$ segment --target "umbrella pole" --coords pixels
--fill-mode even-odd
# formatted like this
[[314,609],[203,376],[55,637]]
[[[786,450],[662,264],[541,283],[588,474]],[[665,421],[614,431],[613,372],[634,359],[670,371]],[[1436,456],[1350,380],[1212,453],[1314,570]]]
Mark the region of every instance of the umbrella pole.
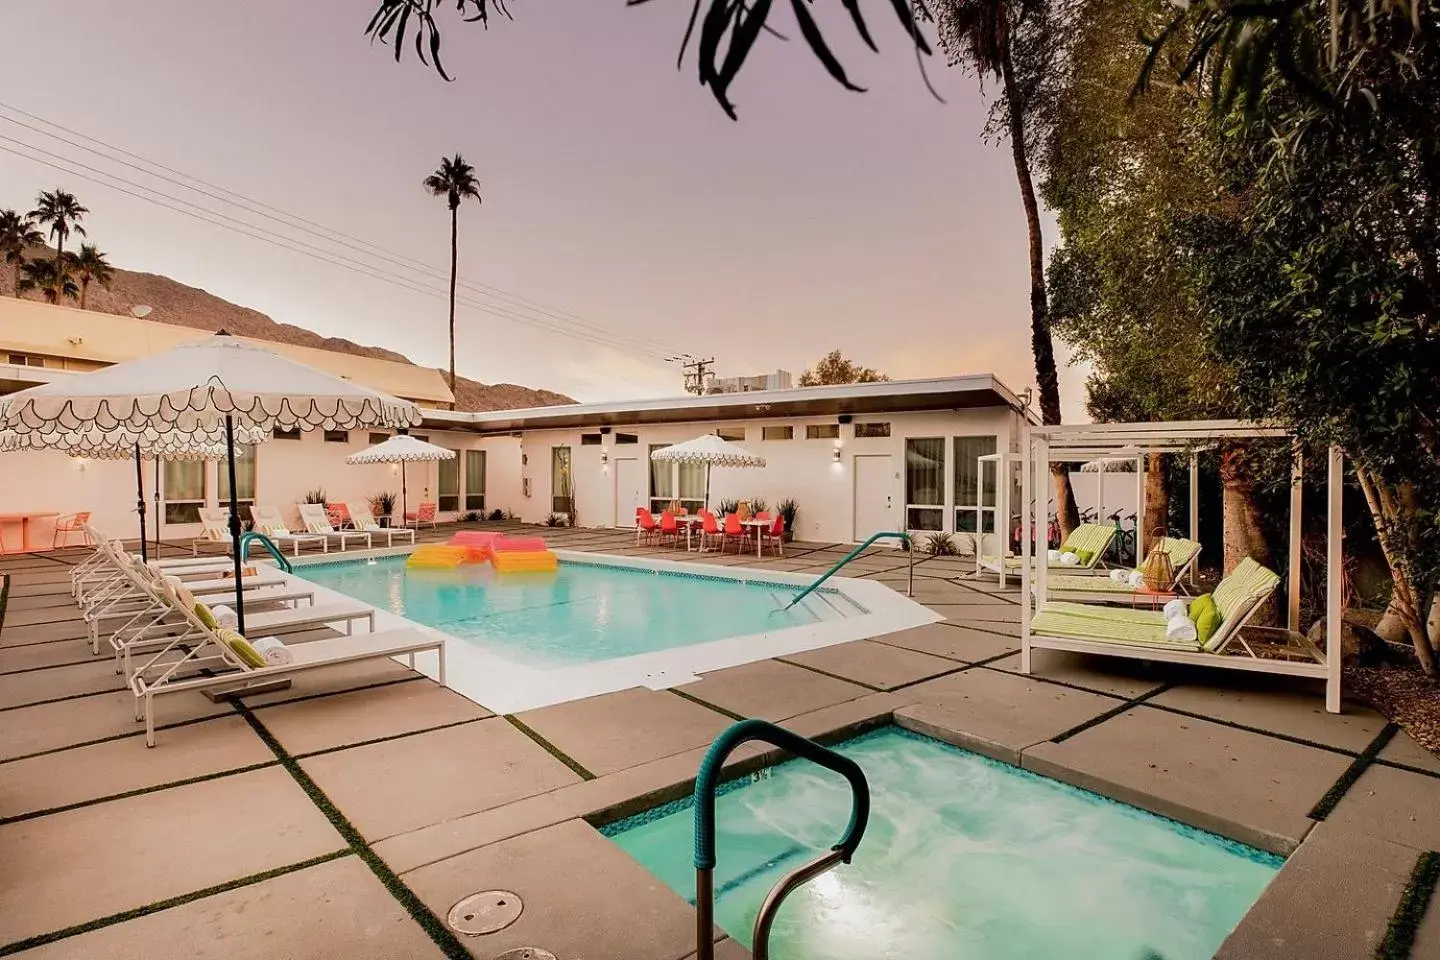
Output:
[[153,495],[154,503],[154,532],[156,545],[157,559],[161,554],[161,508],[160,495],[161,473],[161,458],[157,455],[155,462],[155,479]]
[[708,461],[706,467],[705,505],[705,508],[708,512],[710,505],[710,493],[711,465]]
[[404,461],[401,461],[402,475],[402,502],[401,527],[408,524],[407,513],[408,509],[406,487],[406,465]]
[[238,515],[233,419],[228,413],[225,419],[229,489],[229,505],[230,509],[229,528],[231,534],[237,622],[237,633],[245,635],[244,594],[242,582],[242,562],[240,548],[241,525]]
[[137,512],[139,520],[140,534],[140,547],[142,562],[148,560],[148,553],[146,539],[147,532],[145,515],[146,511],[143,493],[143,481],[141,452],[138,440],[134,445],[134,450],[137,486]]

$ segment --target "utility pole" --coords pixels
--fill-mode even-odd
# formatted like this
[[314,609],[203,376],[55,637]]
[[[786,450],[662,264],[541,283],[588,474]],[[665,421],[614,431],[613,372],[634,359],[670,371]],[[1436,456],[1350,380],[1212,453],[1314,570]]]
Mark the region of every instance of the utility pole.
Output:
[[682,366],[685,392],[694,394],[698,396],[704,395],[710,376],[710,368],[716,362],[714,357],[702,359],[687,354],[666,358],[667,362],[678,363]]

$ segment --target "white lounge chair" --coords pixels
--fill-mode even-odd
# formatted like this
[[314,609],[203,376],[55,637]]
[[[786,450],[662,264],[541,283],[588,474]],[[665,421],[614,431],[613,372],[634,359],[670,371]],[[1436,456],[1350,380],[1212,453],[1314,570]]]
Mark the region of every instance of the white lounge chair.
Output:
[[231,537],[228,526],[229,516],[228,511],[212,508],[199,508],[199,513],[202,530],[200,536],[191,540],[192,556],[199,556],[200,546],[211,545],[223,545],[228,553]]
[[[1074,529],[1058,549],[1058,553],[1072,552],[1083,558],[1071,565],[1049,562],[1049,569],[1075,574],[1093,573],[1097,571],[1105,554],[1111,545],[1117,529],[1113,525],[1084,523]],[[1018,572],[1024,563],[1021,557],[1010,555],[1003,558],[992,555],[977,556],[977,574],[982,568],[997,572]]]
[[210,629],[195,613],[176,604],[172,608],[186,623],[185,635],[174,639],[136,666],[128,681],[136,700],[136,719],[145,721],[147,746],[155,746],[154,700],[157,696],[197,690],[231,696],[242,695],[246,689],[278,679],[286,679],[312,670],[365,660],[406,656],[413,670],[416,653],[435,649],[439,659],[438,683],[445,684],[444,638],[411,628],[362,633],[293,644],[288,647],[294,662],[282,665],[265,665],[247,639],[231,631]]
[[[1051,572],[1047,577],[1047,592],[1052,599],[1085,602],[1129,602],[1137,598],[1137,588],[1131,587],[1127,581],[1115,581],[1111,577],[1082,574],[1072,575]],[[1185,577],[1198,558],[1201,548],[1200,543],[1193,540],[1165,537],[1156,544],[1169,555],[1173,571],[1173,577],[1167,591],[1151,592],[1141,595],[1152,602],[1161,603],[1178,595]]]
[[298,508],[301,518],[310,534],[339,539],[341,551],[347,549],[348,539],[363,539],[367,548],[372,545],[370,532],[357,530],[347,531],[338,530],[333,526],[323,505],[319,504],[300,504]]
[[289,529],[277,507],[252,505],[250,509],[256,531],[263,534],[279,545],[291,544],[293,555],[298,557],[301,546],[306,544],[319,545],[323,552],[328,552],[328,538],[320,535],[294,533]]
[[387,546],[393,546],[393,542],[396,535],[408,536],[410,544],[414,544],[416,531],[412,528],[402,526],[398,527],[392,526],[386,527],[379,524],[372,514],[368,504],[351,503],[346,504],[356,531],[370,533],[374,535],[385,535],[387,539]]

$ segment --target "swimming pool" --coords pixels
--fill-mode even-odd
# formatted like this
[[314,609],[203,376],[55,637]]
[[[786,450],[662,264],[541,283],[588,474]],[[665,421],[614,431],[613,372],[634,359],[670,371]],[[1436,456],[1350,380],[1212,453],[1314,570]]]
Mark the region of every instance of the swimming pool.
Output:
[[[776,960],[871,960],[881,957],[1011,960],[1040,957],[1073,960],[1200,960],[1211,956],[1264,889],[1283,861],[1276,857],[990,759],[891,726],[837,747],[863,767],[873,795],[870,824],[853,864],[839,866],[791,894],[776,920],[771,947]],[[759,903],[780,876],[838,840],[849,817],[850,790],[834,773],[794,760],[726,785],[717,801],[716,921],[747,948]],[[691,860],[691,808],[684,800],[608,826],[601,831],[678,893],[694,901],[694,872]]]
[[694,681],[700,673],[932,623],[941,617],[879,582],[838,577],[791,610],[782,609],[816,575],[738,568],[705,568],[677,561],[561,551],[558,573],[497,575],[486,564],[447,570],[407,570],[404,554],[377,551],[366,558],[298,560],[294,572],[316,584],[318,599],[356,598],[376,606],[376,629],[417,628],[445,636],[446,685],[493,711],[514,712],[638,686],[660,689]]
[[403,555],[366,562],[310,566],[300,571],[307,579],[474,644],[515,663],[543,668],[587,663],[817,623],[867,611],[839,591],[822,591],[786,611],[796,588],[777,582],[754,581],[567,560],[555,574],[496,575],[490,565],[478,564],[443,570],[408,570]]

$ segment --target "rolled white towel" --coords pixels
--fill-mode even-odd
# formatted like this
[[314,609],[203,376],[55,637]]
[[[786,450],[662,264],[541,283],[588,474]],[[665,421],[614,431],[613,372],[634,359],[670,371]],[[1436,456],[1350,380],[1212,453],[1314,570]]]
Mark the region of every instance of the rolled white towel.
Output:
[[1167,622],[1177,616],[1188,616],[1187,610],[1184,600],[1177,598],[1166,603],[1163,608],[1163,612],[1166,618]]
[[1198,640],[1198,635],[1195,624],[1186,614],[1167,619],[1166,628],[1166,638],[1171,641],[1186,642],[1194,642]]
[[295,655],[280,640],[272,636],[262,638],[252,642],[253,648],[265,658],[267,665],[274,666],[287,665],[293,663]]
[[1144,586],[1144,579],[1142,574],[1138,571],[1131,571],[1126,578],[1127,585],[1132,588],[1137,589]]
[[238,626],[238,617],[235,611],[227,605],[216,605],[211,610],[212,615],[220,627],[233,629]]
[[1079,564],[1079,558],[1075,553],[1068,551],[1060,553],[1058,563],[1062,566],[1074,566]]
[[1121,569],[1112,569],[1109,574],[1109,578],[1114,582],[1118,584],[1126,583],[1129,575],[1128,571]]
[[1049,549],[1047,552],[1047,561],[1051,566],[1061,562],[1061,551],[1054,549]]

